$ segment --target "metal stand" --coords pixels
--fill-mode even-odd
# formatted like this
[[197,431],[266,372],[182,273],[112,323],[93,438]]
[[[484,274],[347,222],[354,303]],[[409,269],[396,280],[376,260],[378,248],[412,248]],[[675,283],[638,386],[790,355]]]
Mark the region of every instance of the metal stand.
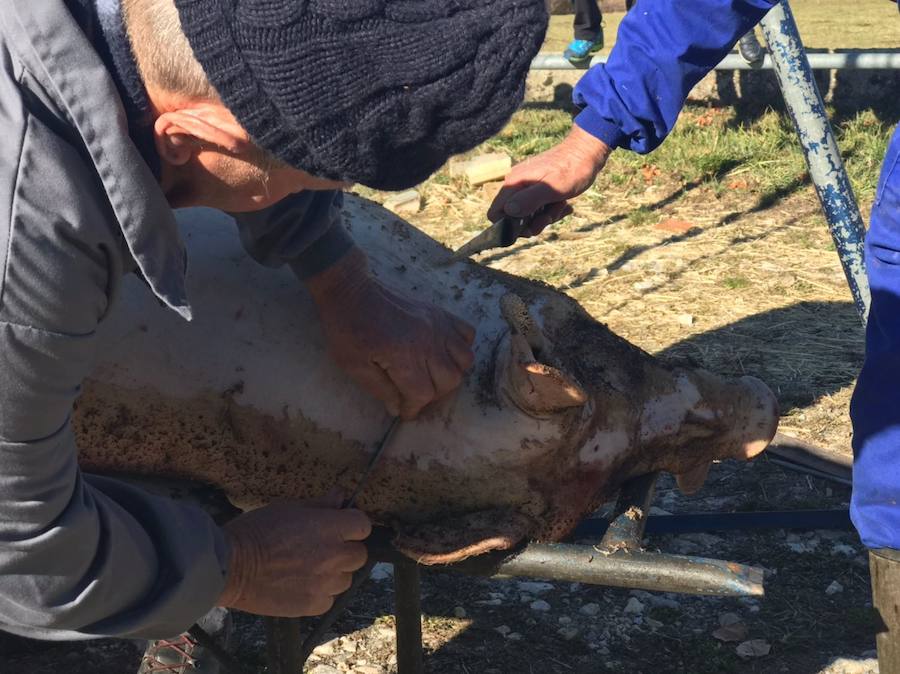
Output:
[[880,674],[900,674],[900,552],[888,549],[870,550],[869,558],[873,596],[873,605],[880,615],[882,623],[876,638]]
[[398,674],[420,674],[424,673],[421,621],[421,582],[420,567],[412,562],[394,564],[396,640]]
[[305,658],[301,658],[301,631],[302,623],[301,619],[279,618],[265,618],[268,666],[267,671],[271,674],[301,674]]
[[870,300],[868,281],[865,273],[864,250],[865,227],[829,121],[825,111],[825,105],[817,86],[793,15],[787,0],[783,0],[766,15],[761,24],[775,72],[789,113],[796,128],[810,173],[826,218],[858,312],[865,324]]

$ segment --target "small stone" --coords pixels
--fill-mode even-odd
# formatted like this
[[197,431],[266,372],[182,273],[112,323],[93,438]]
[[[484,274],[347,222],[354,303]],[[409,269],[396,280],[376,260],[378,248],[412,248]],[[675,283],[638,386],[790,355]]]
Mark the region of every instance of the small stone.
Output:
[[499,606],[503,603],[501,599],[492,599],[488,600],[480,600],[475,603],[482,606]]
[[833,489],[830,487],[826,487],[825,490],[825,496],[828,497],[832,497],[833,495]]
[[572,621],[571,617],[565,616],[560,616],[557,621],[560,625],[567,625],[571,623]]
[[320,664],[311,670],[309,674],[340,674],[340,670],[334,667],[328,665]]
[[344,638],[340,645],[342,650],[347,653],[356,653],[358,646],[356,642],[352,640]]
[[530,604],[531,610],[540,612],[544,612],[548,611],[552,608],[549,603],[543,600],[536,600]]
[[580,607],[579,612],[585,615],[593,617],[599,614],[601,610],[601,608],[598,604],[594,603],[587,603]]
[[575,593],[580,591],[582,586],[582,584],[577,582],[574,582],[569,584],[568,591],[571,593]]
[[635,597],[630,597],[623,611],[627,614],[642,614],[644,610],[644,604]]
[[635,282],[632,286],[634,290],[641,292],[647,291],[652,289],[656,285],[655,281],[649,280]]
[[395,213],[417,213],[421,208],[421,196],[417,190],[411,189],[399,193],[393,194],[384,201],[383,207]]
[[843,592],[844,588],[842,584],[835,580],[831,582],[825,591],[827,595],[832,595]]
[[693,315],[689,314],[680,314],[676,317],[676,321],[681,325],[686,327],[690,327],[694,325],[695,320]]
[[537,595],[554,590],[555,586],[553,584],[545,582],[527,581],[521,581],[517,583],[518,589],[523,592]]
[[453,613],[455,617],[461,619],[466,617],[467,613],[465,608],[461,606],[457,606],[453,609]]
[[655,630],[663,626],[663,622],[647,617],[644,622],[650,627]]
[[655,225],[655,229],[676,234],[683,234],[689,231],[695,227],[694,223],[688,221],[671,218],[662,221]]
[[511,628],[506,625],[502,625],[495,628],[495,631],[503,636],[506,636],[512,632]]
[[762,657],[769,654],[771,647],[765,640],[759,639],[756,639],[743,642],[736,647],[736,651],[737,655],[743,658]]
[[718,621],[720,626],[724,627],[729,625],[736,624],[741,622],[740,616],[732,612],[727,612],[719,615]]
[[521,634],[517,632],[513,632],[508,635],[507,634],[507,639],[514,641],[519,641],[523,638]]
[[561,637],[566,641],[570,641],[577,637],[579,633],[579,629],[575,627],[562,627],[557,630],[557,634]]
[[676,610],[680,609],[681,607],[680,603],[676,600],[670,598],[658,596],[653,596],[650,600],[651,605],[658,608],[664,608]]
[[384,563],[376,563],[370,574],[370,579],[376,581],[382,581],[391,579],[393,577],[394,569],[392,564]]
[[336,639],[323,643],[313,649],[313,654],[321,657],[334,655],[334,648]]
[[394,640],[395,636],[395,631],[393,628],[385,627],[377,627],[374,632],[376,638],[385,641],[390,640]]
[[364,665],[360,666],[356,666],[353,671],[357,674],[384,674],[384,669],[381,667],[373,665]]
[[857,554],[857,550],[853,547],[849,545],[841,543],[837,543],[833,545],[831,553],[833,555],[841,555],[850,558],[854,558]]

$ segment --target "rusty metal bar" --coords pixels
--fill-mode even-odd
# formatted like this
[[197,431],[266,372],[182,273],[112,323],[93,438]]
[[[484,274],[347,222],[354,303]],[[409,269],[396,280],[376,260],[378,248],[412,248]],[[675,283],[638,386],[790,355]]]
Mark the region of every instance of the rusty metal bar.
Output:
[[[764,594],[762,569],[714,559],[643,552],[625,552],[603,553],[596,546],[565,544],[530,544],[514,553],[489,553],[454,564],[426,567],[431,570],[489,577],[524,577],[607,586],[714,596],[758,596]],[[410,564],[409,560],[390,546],[382,530],[368,541],[371,556],[397,565]]]
[[302,669],[305,659],[300,657],[300,639],[302,623],[300,619],[267,617],[265,621],[267,652],[267,671],[271,674],[298,674]]
[[423,674],[424,668],[421,621],[421,578],[419,565],[409,560],[394,565],[396,640],[398,674]]
[[598,548],[605,552],[613,552],[621,550],[631,551],[640,549],[658,474],[652,473],[627,481],[622,487],[608,528]]

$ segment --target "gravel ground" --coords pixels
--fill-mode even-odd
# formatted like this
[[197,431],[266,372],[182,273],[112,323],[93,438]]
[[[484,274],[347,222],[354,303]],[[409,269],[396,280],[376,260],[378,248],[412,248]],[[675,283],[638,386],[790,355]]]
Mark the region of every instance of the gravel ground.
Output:
[[[791,531],[780,529],[655,536],[645,540],[646,549],[730,560],[765,568],[766,596],[758,598],[714,598],[521,579],[483,579],[444,573],[423,574],[423,628],[427,672],[468,674],[632,672],[636,674],[717,674],[721,673],[870,674],[877,672],[874,650],[875,615],[871,607],[866,553],[852,531]],[[723,463],[715,465],[706,486],[694,497],[680,495],[669,476],[660,478],[652,514],[657,517],[680,513],[846,507],[850,492],[845,487],[788,471],[764,459],[751,464]],[[396,671],[392,607],[392,567],[379,564],[370,583],[312,656],[305,671],[314,674],[388,674]],[[10,638],[0,642],[0,671],[43,674],[120,674],[135,670],[140,656],[137,643],[111,640],[76,644],[43,644]],[[265,648],[261,620],[237,614],[234,647],[250,670],[264,672]]]

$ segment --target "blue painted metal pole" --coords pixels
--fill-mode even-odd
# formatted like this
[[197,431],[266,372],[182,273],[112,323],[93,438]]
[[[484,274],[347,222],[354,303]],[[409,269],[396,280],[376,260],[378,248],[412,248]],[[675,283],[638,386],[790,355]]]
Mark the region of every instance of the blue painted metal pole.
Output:
[[788,0],[783,0],[770,11],[761,24],[785,102],[798,132],[810,173],[826,218],[857,309],[864,324],[868,315],[870,296],[864,261],[864,247],[865,227],[832,130],[826,114],[824,102],[816,84]]

